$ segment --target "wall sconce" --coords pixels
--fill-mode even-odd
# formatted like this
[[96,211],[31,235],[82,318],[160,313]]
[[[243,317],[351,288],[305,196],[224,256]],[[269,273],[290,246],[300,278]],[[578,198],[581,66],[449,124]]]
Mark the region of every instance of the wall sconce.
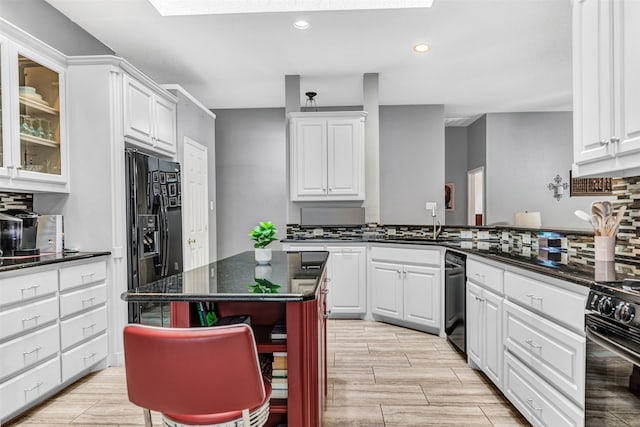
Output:
[[553,191],[554,192],[553,197],[555,197],[558,202],[564,193],[564,190],[568,189],[570,185],[566,182],[562,183],[562,176],[561,178],[559,174],[553,179],[554,183],[549,183],[548,185],[548,189]]

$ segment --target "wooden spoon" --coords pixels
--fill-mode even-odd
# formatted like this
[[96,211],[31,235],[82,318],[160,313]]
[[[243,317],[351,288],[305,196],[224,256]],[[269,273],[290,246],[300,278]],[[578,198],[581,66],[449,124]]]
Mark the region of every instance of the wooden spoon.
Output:
[[581,210],[577,210],[573,212],[577,217],[585,221],[590,223],[594,229],[594,231],[596,235],[600,235],[598,228],[598,223],[594,215],[589,215],[589,214]]

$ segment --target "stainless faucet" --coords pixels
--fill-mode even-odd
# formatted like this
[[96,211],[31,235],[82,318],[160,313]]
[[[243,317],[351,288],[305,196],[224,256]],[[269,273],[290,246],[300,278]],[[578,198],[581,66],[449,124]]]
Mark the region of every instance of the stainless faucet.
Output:
[[441,232],[442,231],[442,227],[439,221],[436,219],[437,217],[435,208],[432,208],[432,212],[431,214],[433,221],[433,231],[432,240],[436,240]]

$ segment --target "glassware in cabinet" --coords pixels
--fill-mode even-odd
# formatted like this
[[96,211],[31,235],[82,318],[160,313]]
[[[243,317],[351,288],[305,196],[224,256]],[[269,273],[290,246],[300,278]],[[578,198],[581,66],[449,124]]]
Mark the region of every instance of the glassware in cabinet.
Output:
[[57,175],[61,175],[60,123],[60,77],[58,73],[23,55],[18,55],[19,76],[19,99],[20,121],[19,131],[20,137],[20,164],[23,170]]

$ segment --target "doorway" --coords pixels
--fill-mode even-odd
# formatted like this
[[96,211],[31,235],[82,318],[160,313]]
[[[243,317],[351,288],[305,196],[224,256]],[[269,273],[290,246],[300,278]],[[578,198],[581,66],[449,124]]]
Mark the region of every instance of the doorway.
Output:
[[486,219],[484,209],[484,167],[481,167],[468,171],[468,202],[467,206],[468,212],[468,225],[484,225]]
[[187,137],[184,137],[183,165],[182,180],[183,189],[182,193],[183,213],[183,239],[184,271],[190,270],[205,265],[209,264],[208,201],[208,168],[207,164],[208,152],[206,147]]

